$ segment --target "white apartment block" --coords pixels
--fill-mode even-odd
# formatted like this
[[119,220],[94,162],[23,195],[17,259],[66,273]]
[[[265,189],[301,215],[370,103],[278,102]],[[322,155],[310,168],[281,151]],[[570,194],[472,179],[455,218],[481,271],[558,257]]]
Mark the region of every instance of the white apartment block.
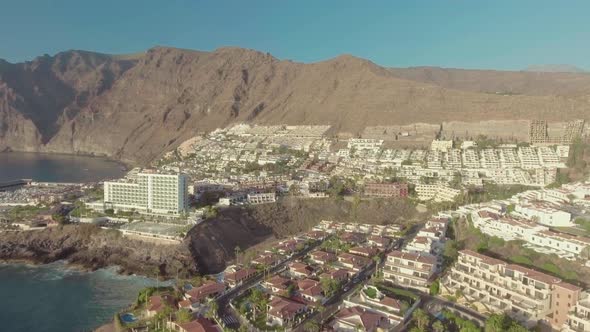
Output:
[[445,152],[453,148],[453,141],[451,140],[433,140],[431,144],[430,150],[432,151],[436,151]]
[[566,323],[562,332],[590,332],[590,295],[586,292],[582,292],[580,299],[569,313]]
[[539,203],[526,203],[524,204],[517,204],[515,207],[515,211],[519,214],[527,218],[535,221],[541,224],[554,227],[570,227],[576,225],[571,220],[571,213],[557,209],[552,204],[546,203],[543,204]]
[[457,197],[461,194],[461,190],[451,188],[445,185],[439,184],[432,184],[434,185],[426,184],[418,184],[415,186],[415,190],[418,196],[418,199],[424,201],[433,200],[436,202],[452,202]]
[[540,162],[539,157],[534,147],[518,147],[518,155],[520,159],[521,163],[521,168],[525,169],[529,169],[540,168],[541,166]]
[[387,256],[383,270],[384,280],[400,285],[421,290],[426,291],[436,271],[436,260],[432,256],[401,252],[402,251],[392,251]]
[[520,160],[517,154],[514,149],[498,149],[499,153],[500,163],[502,168],[515,168],[520,167]]
[[379,150],[383,144],[384,140],[370,139],[349,139],[347,147],[350,149],[355,148],[353,149],[360,150],[371,150],[375,149]]
[[485,149],[481,151],[481,155],[480,162],[482,168],[495,169],[500,168],[501,166],[500,159],[495,149]]
[[477,228],[484,234],[501,238],[506,241],[517,240],[525,240],[542,231],[548,230],[546,226],[539,225],[535,223],[504,216],[485,210],[480,210],[471,213],[473,224],[473,226]]
[[276,193],[274,192],[269,192],[267,193],[258,193],[248,194],[247,197],[247,202],[250,204],[258,204],[271,203],[276,202]]
[[481,302],[490,310],[494,312],[507,314],[530,328],[534,326],[540,321],[544,321],[557,329],[561,328],[568,318],[568,312],[577,302],[581,291],[579,287],[564,282],[557,278],[517,265],[512,264],[467,250],[461,250],[457,262],[443,280],[443,287],[452,292],[460,291],[469,300]]
[[471,149],[468,149],[463,151],[462,157],[463,167],[470,169],[477,169],[481,168],[480,161],[475,150]]
[[104,205],[105,209],[123,210],[126,211],[134,210],[140,213],[166,215],[178,215],[188,211],[188,177],[183,174],[165,174],[146,172],[140,172],[135,175],[123,180],[115,181],[104,181]]

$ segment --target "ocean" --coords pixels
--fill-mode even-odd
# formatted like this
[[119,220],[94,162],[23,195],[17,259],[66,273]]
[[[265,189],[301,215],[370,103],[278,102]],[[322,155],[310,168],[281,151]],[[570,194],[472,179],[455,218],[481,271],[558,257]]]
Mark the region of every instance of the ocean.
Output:
[[62,261],[50,264],[37,266],[22,264],[0,264],[0,331],[21,332],[80,332],[91,331],[101,325],[110,321],[116,312],[125,308],[135,300],[139,290],[146,286],[156,285],[156,280],[135,276],[122,276],[117,274],[114,268],[104,269],[93,272],[84,272],[67,267]]
[[[0,331],[13,332],[86,332],[110,321],[115,313],[133,302],[141,288],[156,284],[156,281],[141,277],[118,275],[114,268],[88,273],[69,268],[62,261],[52,264],[37,266],[21,264],[0,264]],[[105,179],[122,177],[125,172],[123,165],[108,159],[80,156],[9,152],[0,154],[0,182],[23,178],[31,178],[36,181],[47,182],[91,182]]]
[[118,178],[123,176],[126,172],[124,166],[117,162],[103,158],[84,156],[52,154],[11,152],[0,153],[0,182],[24,178],[31,178],[36,181],[45,182],[92,182],[110,178]]

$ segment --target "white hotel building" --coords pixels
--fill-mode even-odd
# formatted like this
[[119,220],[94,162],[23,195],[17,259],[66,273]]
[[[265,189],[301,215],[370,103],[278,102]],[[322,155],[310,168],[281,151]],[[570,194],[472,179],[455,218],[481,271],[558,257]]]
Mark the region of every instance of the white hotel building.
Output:
[[104,186],[104,208],[108,209],[128,211],[134,210],[140,213],[160,215],[179,215],[188,211],[188,177],[183,174],[163,174],[145,171],[118,181],[105,181]]

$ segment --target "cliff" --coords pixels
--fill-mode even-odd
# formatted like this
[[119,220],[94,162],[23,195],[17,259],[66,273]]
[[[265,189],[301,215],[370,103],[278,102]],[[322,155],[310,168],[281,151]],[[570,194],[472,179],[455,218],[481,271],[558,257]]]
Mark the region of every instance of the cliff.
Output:
[[438,124],[447,121],[518,120],[536,118],[555,121],[590,117],[590,75],[583,73],[550,73],[475,71],[434,68],[389,69],[381,67],[369,61],[347,55],[316,63],[305,64],[279,60],[267,54],[241,48],[224,48],[209,52],[157,47],[133,56],[115,56],[79,51],[68,51],[52,56],[42,56],[31,62],[12,64],[0,60],[0,150],[13,150],[101,154],[134,163],[147,163],[197,133],[240,122],[267,124],[333,124],[333,133],[357,134],[367,125],[401,125],[421,122]]

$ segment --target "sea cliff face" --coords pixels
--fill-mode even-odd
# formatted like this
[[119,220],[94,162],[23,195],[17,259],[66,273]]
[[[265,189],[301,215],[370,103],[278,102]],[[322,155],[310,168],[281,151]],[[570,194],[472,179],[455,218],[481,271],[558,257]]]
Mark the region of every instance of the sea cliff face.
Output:
[[264,124],[330,124],[334,133],[359,134],[366,126],[385,125],[403,125],[419,123],[439,124],[450,121],[477,122],[491,120],[517,121],[538,118],[553,122],[590,117],[590,73],[543,73],[486,71],[428,68],[391,69],[381,67],[369,61],[351,56],[342,56],[322,62],[307,64],[279,60],[266,53],[237,48],[224,48],[209,52],[157,47],[133,56],[116,56],[80,51],[66,51],[53,56],[41,56],[30,62],[12,64],[0,59],[0,150],[34,151],[104,155],[133,163],[146,163],[199,133],[241,122]]
[[196,263],[186,245],[157,245],[138,240],[123,237],[118,231],[103,230],[93,225],[66,225],[35,231],[6,232],[0,233],[0,260],[11,261],[25,261],[37,263],[48,263],[61,260],[93,270],[110,266],[118,266],[122,274],[135,274],[153,277],[189,277],[199,273]]

